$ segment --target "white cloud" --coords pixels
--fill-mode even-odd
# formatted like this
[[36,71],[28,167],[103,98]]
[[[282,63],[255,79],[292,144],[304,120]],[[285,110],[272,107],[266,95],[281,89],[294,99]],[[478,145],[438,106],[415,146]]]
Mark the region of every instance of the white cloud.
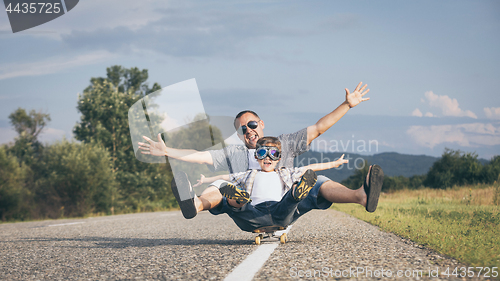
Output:
[[500,127],[494,125],[490,123],[474,123],[470,124],[449,125],[427,126],[411,126],[407,131],[407,133],[418,145],[431,148],[443,143],[455,143],[461,146],[470,147],[476,147],[482,145],[490,146],[495,145],[500,145]]
[[417,108],[412,112],[412,114],[410,115],[418,117],[424,117],[422,116],[429,117],[434,117],[434,115],[430,112],[426,112],[425,115]]
[[54,141],[61,140],[65,137],[67,136],[66,132],[62,130],[53,128],[44,128],[38,138],[40,142],[45,143],[49,143]]
[[4,127],[0,128],[0,144],[3,144],[8,143],[14,140],[14,139],[17,135],[17,133],[11,128],[2,128]]
[[412,114],[410,115],[418,117],[422,117],[423,115],[421,111],[417,108],[412,112]]
[[[63,137],[67,136],[66,132],[62,130],[53,128],[44,128],[40,135],[39,134],[38,140],[43,143],[48,143],[59,140],[63,139]],[[0,144],[4,144],[6,143],[13,142],[18,135],[12,128],[1,127],[0,130]]]
[[426,102],[432,107],[436,107],[441,109],[443,116],[466,117],[470,117],[476,119],[478,118],[472,111],[468,110],[462,110],[459,106],[457,99],[453,99],[445,95],[442,96],[434,94],[432,91],[429,91],[425,93]]
[[106,51],[96,51],[96,52],[75,56],[77,57],[53,57],[39,61],[27,63],[16,63],[0,65],[0,80],[17,77],[30,76],[36,76],[55,73],[68,69],[84,65],[94,64],[113,57],[114,55]]
[[500,107],[494,108],[496,107],[490,107],[492,108],[485,107],[484,109],[485,115],[486,113],[487,118],[492,119],[500,119]]
[[183,125],[185,123],[178,122],[180,121],[173,118],[171,118],[166,112],[162,114],[163,121],[160,125],[163,131],[167,132],[171,130],[179,127]]

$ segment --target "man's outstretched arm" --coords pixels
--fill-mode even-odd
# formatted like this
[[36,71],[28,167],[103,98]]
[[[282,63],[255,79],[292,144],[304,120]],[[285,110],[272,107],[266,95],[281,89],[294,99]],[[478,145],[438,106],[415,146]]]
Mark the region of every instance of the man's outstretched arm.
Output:
[[307,143],[308,145],[315,139],[326,131],[346,114],[349,109],[355,106],[364,101],[370,100],[362,97],[369,92],[369,89],[365,90],[367,86],[366,84],[362,87],[362,82],[360,82],[351,94],[346,87],[346,98],[344,102],[340,105],[333,111],[320,119],[316,124],[307,127]]
[[167,147],[161,138],[161,134],[158,134],[158,141],[156,142],[145,136],[142,137],[148,142],[146,143],[139,142],[139,148],[142,154],[147,154],[157,156],[166,156],[170,157],[187,162],[200,164],[204,164],[213,165],[213,160],[210,152],[206,151],[202,151],[202,152],[190,149],[176,149]]

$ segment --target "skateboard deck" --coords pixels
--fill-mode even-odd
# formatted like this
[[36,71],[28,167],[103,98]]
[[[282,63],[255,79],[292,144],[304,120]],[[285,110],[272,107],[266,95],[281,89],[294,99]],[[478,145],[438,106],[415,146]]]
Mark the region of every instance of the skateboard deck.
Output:
[[268,226],[259,228],[254,230],[253,233],[258,233],[258,234],[255,238],[255,244],[260,245],[263,240],[268,240],[279,239],[279,240],[281,244],[285,244],[287,240],[287,234],[290,229],[292,225],[287,226],[289,227],[277,226]]

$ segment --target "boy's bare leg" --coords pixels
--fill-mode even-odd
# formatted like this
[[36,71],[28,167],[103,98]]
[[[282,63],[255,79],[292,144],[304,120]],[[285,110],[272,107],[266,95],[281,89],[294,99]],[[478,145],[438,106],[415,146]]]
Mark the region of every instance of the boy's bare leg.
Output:
[[355,190],[350,189],[343,185],[339,183],[329,180],[322,184],[319,191],[320,195],[329,201],[333,203],[356,203],[366,207],[367,196],[365,192],[363,187]]

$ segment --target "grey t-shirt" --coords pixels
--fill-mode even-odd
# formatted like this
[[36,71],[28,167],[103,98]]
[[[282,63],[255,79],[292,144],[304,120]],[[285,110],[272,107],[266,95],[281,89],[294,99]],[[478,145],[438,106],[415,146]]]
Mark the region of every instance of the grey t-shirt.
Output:
[[[246,146],[238,145],[231,145],[219,150],[211,150],[209,151],[212,157],[213,162],[213,166],[209,165],[210,170],[214,171],[229,171],[229,173],[236,173],[243,172],[248,170],[248,150]],[[282,147],[281,152],[281,159],[277,167],[283,167],[292,168],[294,164],[294,158],[310,149],[308,144],[307,146],[307,128],[303,129],[291,134],[283,134],[277,137],[279,138]]]

